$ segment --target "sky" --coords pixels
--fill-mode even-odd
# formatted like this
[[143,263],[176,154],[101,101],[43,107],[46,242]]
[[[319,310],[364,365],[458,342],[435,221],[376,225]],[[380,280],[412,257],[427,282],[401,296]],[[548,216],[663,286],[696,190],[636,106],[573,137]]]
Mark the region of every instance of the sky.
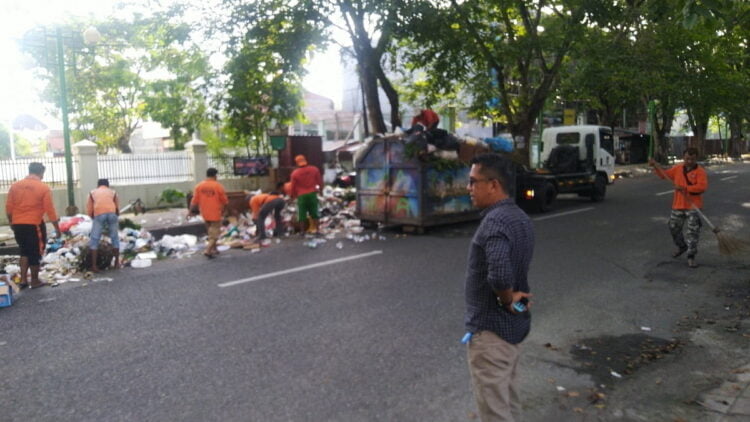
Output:
[[[0,0],[0,122],[6,124],[18,114],[27,113],[35,115],[43,114],[51,106],[40,103],[38,97],[39,82],[33,79],[31,70],[23,65],[29,62],[18,52],[17,41],[26,31],[38,25],[54,25],[61,17],[68,16],[105,18],[110,14],[115,0]],[[341,71],[338,65],[339,61],[337,52],[330,50],[322,54],[317,55],[310,64],[307,75],[303,82],[304,87],[315,93],[333,99],[339,108],[341,104]]]

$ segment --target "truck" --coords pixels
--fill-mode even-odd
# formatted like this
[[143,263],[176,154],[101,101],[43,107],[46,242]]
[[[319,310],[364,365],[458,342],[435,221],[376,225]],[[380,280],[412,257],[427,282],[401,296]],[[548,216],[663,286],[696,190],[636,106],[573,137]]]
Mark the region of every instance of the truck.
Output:
[[[467,189],[470,167],[468,163],[473,156],[489,150],[461,144],[455,165],[445,165],[445,161],[425,161],[409,155],[406,140],[397,136],[376,138],[365,146],[356,162],[357,214],[365,225],[400,225],[407,229],[422,233],[426,227],[478,219],[480,214],[473,206]],[[534,170],[518,164],[515,183],[509,190],[520,206],[529,212],[547,212],[559,194],[572,193],[587,197],[596,202],[605,199],[607,185],[614,180],[614,147],[611,129],[599,126],[564,126],[543,130],[540,156],[544,166]]]
[[594,202],[603,201],[606,195],[607,186],[614,182],[614,143],[612,131],[609,127],[590,125],[552,127],[543,130],[540,148],[540,161],[544,165],[534,170],[523,167],[518,168],[516,198],[519,205],[531,211],[546,212],[552,207],[557,195],[571,193],[590,198]]

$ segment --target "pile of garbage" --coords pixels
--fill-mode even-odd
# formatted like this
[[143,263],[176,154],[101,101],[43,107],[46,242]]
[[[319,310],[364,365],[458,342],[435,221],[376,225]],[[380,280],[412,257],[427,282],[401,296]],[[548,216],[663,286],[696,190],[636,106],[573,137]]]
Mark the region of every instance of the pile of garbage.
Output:
[[[339,238],[344,238],[359,242],[366,240],[362,234],[365,230],[360,221],[356,216],[356,192],[354,188],[346,188],[326,186],[318,197],[319,205],[319,214],[318,235],[306,235],[305,245],[314,248],[323,243]],[[289,201],[282,212],[283,233],[276,233],[277,229],[272,215],[268,216],[264,222],[267,239],[260,241],[256,238],[258,231],[249,214],[243,214],[227,219],[222,227],[221,235],[218,242],[219,250],[233,248],[249,250],[256,253],[262,248],[270,246],[274,243],[280,243],[281,238],[290,237],[294,232],[297,221],[297,208],[295,202]],[[192,221],[202,221],[199,216],[195,216]],[[275,234],[276,239],[271,241]]]
[[[438,115],[430,109],[424,109],[412,120],[412,126],[404,131],[397,127],[396,132],[383,136],[387,138],[403,139],[405,144],[405,155],[410,158],[415,157],[423,162],[433,162],[442,160],[460,163],[464,165],[469,164],[472,158],[479,154],[487,152],[508,153],[513,152],[515,146],[512,134],[508,133],[503,133],[496,136],[484,138],[477,138],[469,136],[457,136],[437,127],[440,120]],[[359,162],[368,148],[364,147],[358,150],[353,161]],[[371,137],[370,141],[376,139]]]
[[[67,282],[112,279],[104,277],[95,278],[89,271],[88,250],[89,237],[92,227],[92,220],[88,215],[80,214],[72,217],[62,217],[59,224],[62,232],[60,236],[49,239],[41,265],[40,278],[54,285]],[[386,240],[385,236],[379,233],[367,234],[356,216],[356,192],[354,188],[346,188],[326,186],[319,198],[319,235],[305,235],[304,244],[312,249],[329,241],[336,241],[336,247],[342,249],[346,240],[358,243],[370,240]],[[146,268],[151,266],[155,260],[171,258],[181,259],[202,251],[206,238],[189,234],[175,235],[165,235],[156,240],[150,232],[127,220],[121,219],[121,228],[119,232],[121,265],[136,268]],[[276,228],[272,215],[265,220],[267,239],[257,240],[257,228],[248,214],[231,217],[224,221],[217,249],[222,251],[234,248],[257,252],[292,235],[297,218],[297,210],[294,202],[290,201],[282,212],[284,232],[272,240]],[[10,281],[20,282],[19,256],[0,256],[0,276]],[[115,253],[105,230],[99,245],[99,254],[109,258]],[[187,222],[202,222],[201,216],[188,217]],[[104,251],[108,248],[112,251],[108,256]]]

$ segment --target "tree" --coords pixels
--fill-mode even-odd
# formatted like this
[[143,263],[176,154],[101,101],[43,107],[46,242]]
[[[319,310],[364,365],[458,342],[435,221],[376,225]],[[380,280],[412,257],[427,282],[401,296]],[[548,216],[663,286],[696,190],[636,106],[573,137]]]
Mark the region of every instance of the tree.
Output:
[[199,128],[207,118],[208,106],[206,99],[213,74],[205,54],[198,50],[197,46],[192,46],[186,50],[176,50],[166,51],[161,59],[164,66],[175,77],[152,81],[148,86],[144,98],[146,115],[170,129],[170,136],[174,141],[175,149],[183,149],[185,144]]
[[[717,0],[709,2],[700,2],[693,0],[684,0],[680,2],[683,11],[682,23],[688,30],[711,34],[713,51],[709,52],[711,61],[721,69],[721,76],[719,91],[718,108],[728,115],[732,141],[736,146],[743,138],[743,121],[750,119],[750,52],[747,47],[750,39],[750,3],[730,0]],[[740,151],[734,150],[733,154],[737,155]]]
[[0,125],[0,159],[6,159],[11,158],[11,137],[10,139],[11,134],[9,130],[4,125]]
[[266,48],[256,47],[248,42],[235,57],[230,60],[226,68],[230,76],[225,100],[228,117],[228,127],[235,144],[243,145],[250,156],[252,148],[256,154],[271,152],[265,140],[266,130],[276,122],[287,124],[299,115],[302,95],[298,76],[293,72],[287,72],[284,68],[284,61]]
[[394,42],[393,34],[399,22],[399,10],[403,10],[403,2],[388,0],[371,0],[354,2],[349,0],[304,0],[293,2],[282,0],[260,0],[251,2],[239,0],[223,0],[230,9],[230,17],[222,29],[239,47],[233,53],[261,54],[253,49],[243,48],[244,44],[256,40],[253,47],[267,49],[279,59],[284,61],[286,71],[294,72],[299,80],[304,74],[305,54],[332,43],[337,43],[335,32],[343,32],[351,42],[350,46],[339,44],[346,55],[355,59],[366,102],[368,118],[373,131],[379,133],[387,131],[380,104],[379,89],[384,91],[389,101],[391,110],[390,122],[393,127],[402,126],[399,111],[399,94],[384,71],[385,60]]
[[[182,8],[158,9],[145,15],[138,11],[144,9],[136,5],[131,9],[124,9],[121,14],[129,17],[98,22],[71,22],[64,24],[66,76],[73,141],[87,138],[95,141],[103,151],[113,146],[124,152],[130,152],[129,138],[143,119],[149,116],[171,128],[173,134],[181,134],[180,128],[192,132],[205,112],[205,107],[199,104],[205,96],[198,95],[201,85],[208,79],[199,51],[190,37],[190,27],[180,22]],[[32,55],[41,70],[37,75],[47,83],[41,94],[43,100],[54,105],[56,114],[60,106],[59,80],[53,39],[46,35],[43,28],[37,28],[26,34],[22,47]],[[94,25],[103,36],[99,46],[86,46],[79,37],[84,28]]]
[[516,148],[517,160],[529,164],[529,142],[535,121],[551,92],[555,89],[561,68],[572,46],[582,34],[584,26],[589,22],[582,1],[514,1],[506,0],[498,1],[482,0],[467,2],[452,0],[448,3],[421,2],[415,6],[408,28],[412,28],[414,32],[412,51],[408,56],[411,63],[425,64],[427,79],[424,85],[435,93],[433,98],[448,93],[460,85],[469,95],[471,113],[477,117],[487,116],[506,125],[512,134],[526,140]]

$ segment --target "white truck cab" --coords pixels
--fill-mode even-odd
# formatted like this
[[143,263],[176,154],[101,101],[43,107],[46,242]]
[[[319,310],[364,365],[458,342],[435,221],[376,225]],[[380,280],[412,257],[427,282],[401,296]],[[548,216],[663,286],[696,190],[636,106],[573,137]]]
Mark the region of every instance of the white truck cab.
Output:
[[575,125],[571,126],[561,126],[544,129],[542,136],[541,157],[541,162],[547,162],[553,149],[558,146],[563,145],[578,147],[580,161],[587,160],[588,144],[593,151],[593,162],[597,172],[605,175],[608,183],[613,183],[615,179],[614,172],[614,142],[611,128],[603,126],[591,125]]

